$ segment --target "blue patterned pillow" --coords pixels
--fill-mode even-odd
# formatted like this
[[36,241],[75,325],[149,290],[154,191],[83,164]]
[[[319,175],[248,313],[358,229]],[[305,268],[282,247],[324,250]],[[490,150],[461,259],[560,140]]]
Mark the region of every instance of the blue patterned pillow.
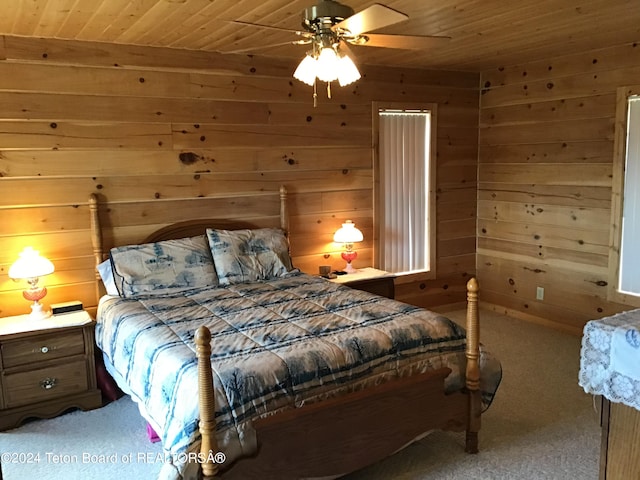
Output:
[[264,229],[223,230],[210,229],[206,231],[214,262],[216,272],[221,285],[252,282],[283,276],[293,268],[290,260],[288,242],[282,230],[274,228],[262,228]]
[[130,298],[139,296],[160,295],[168,294],[205,286],[217,286],[218,282],[208,244],[204,236],[198,236],[176,240],[170,240],[147,244],[118,247],[111,249],[111,260],[115,283],[121,297]]

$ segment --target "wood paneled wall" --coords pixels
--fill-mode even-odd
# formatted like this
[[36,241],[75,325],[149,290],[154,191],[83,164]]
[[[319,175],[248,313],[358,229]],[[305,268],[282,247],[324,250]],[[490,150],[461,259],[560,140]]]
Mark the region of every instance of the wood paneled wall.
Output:
[[[437,233],[437,280],[397,284],[398,298],[423,306],[463,302],[466,278],[475,272],[475,233],[478,130],[478,74],[363,67],[364,78],[351,87],[333,89],[333,100],[327,100],[321,89],[318,108],[312,106],[312,89],[291,78],[294,65],[276,59],[104,44],[3,37],[0,46],[0,317],[26,312],[29,308],[19,293],[23,287],[7,278],[8,268],[24,245],[32,245],[53,261],[57,271],[44,280],[49,289],[47,303],[78,299],[88,306],[96,306],[93,260],[89,232],[88,195],[96,192],[110,202],[114,241],[129,244],[170,220],[212,216],[202,197],[278,189],[284,183],[290,192],[291,242],[295,266],[314,274],[319,264],[343,265],[331,236],[345,219],[352,218],[365,234],[365,242],[359,247],[359,265],[371,264],[373,243],[372,101],[438,102]],[[250,206],[240,201],[224,204],[221,216],[242,215]]]
[[[483,288],[482,299],[522,314],[540,318],[571,331],[580,332],[586,321],[631,308],[607,301],[608,267],[614,127],[617,87],[637,83],[640,70],[640,47],[634,44],[598,50],[482,73],[479,163],[478,221],[478,275]],[[544,287],[544,300],[536,300],[537,286]]]

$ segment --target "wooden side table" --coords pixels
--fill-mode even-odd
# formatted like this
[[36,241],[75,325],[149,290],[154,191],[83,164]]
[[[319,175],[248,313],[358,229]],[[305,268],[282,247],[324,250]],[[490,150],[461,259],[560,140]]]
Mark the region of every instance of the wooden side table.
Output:
[[600,480],[623,480],[640,478],[640,458],[638,454],[640,450],[640,411],[625,405],[611,402],[607,398],[601,397],[601,424],[602,428],[600,462]]
[[393,299],[395,294],[394,279],[394,275],[384,271],[369,267],[358,269],[356,273],[340,275],[330,281],[346,285],[352,288],[365,291],[389,298]]
[[50,418],[58,415],[71,408],[92,409],[102,406],[101,392],[97,389],[94,354],[94,322],[86,310],[58,315],[43,320],[31,321],[28,315],[0,318],[0,431],[16,427],[29,417]]

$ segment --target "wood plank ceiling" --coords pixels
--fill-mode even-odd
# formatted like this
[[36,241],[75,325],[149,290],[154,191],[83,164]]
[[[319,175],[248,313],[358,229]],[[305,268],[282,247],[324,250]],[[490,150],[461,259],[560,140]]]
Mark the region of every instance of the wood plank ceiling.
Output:
[[[469,71],[481,71],[640,40],[640,10],[636,0],[389,0],[384,4],[409,15],[410,20],[377,32],[416,35],[443,35],[452,37],[448,43],[421,52],[364,47],[353,47],[359,63],[386,65],[395,65]],[[237,25],[229,21],[238,20],[292,29],[300,29],[300,13],[315,0],[13,0],[0,2],[0,34],[170,47],[209,51],[226,51],[250,48],[252,53],[301,59],[305,46],[295,45],[267,48],[263,46],[295,39],[291,33]],[[343,0],[357,12],[375,3],[361,0]]]

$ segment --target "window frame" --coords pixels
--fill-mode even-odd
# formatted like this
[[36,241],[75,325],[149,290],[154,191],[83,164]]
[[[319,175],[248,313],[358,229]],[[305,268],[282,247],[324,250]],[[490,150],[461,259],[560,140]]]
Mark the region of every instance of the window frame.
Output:
[[381,229],[380,218],[380,212],[384,207],[381,197],[380,176],[379,139],[380,128],[379,111],[384,109],[405,110],[424,110],[430,112],[430,140],[428,172],[429,176],[428,192],[429,192],[428,206],[429,226],[429,270],[412,273],[399,274],[403,281],[418,281],[436,278],[436,230],[437,226],[436,209],[436,177],[437,143],[437,104],[428,102],[391,102],[377,101],[372,103],[373,134],[372,139],[373,163],[373,185],[374,203],[373,216],[374,248],[373,255],[375,268],[380,268],[382,252],[380,246]]
[[617,88],[613,162],[612,183],[611,212],[609,252],[609,267],[608,300],[635,307],[640,307],[640,296],[624,293],[619,290],[621,250],[622,244],[622,225],[623,211],[626,155],[628,120],[628,98],[634,96],[640,96],[640,85],[632,85]]

